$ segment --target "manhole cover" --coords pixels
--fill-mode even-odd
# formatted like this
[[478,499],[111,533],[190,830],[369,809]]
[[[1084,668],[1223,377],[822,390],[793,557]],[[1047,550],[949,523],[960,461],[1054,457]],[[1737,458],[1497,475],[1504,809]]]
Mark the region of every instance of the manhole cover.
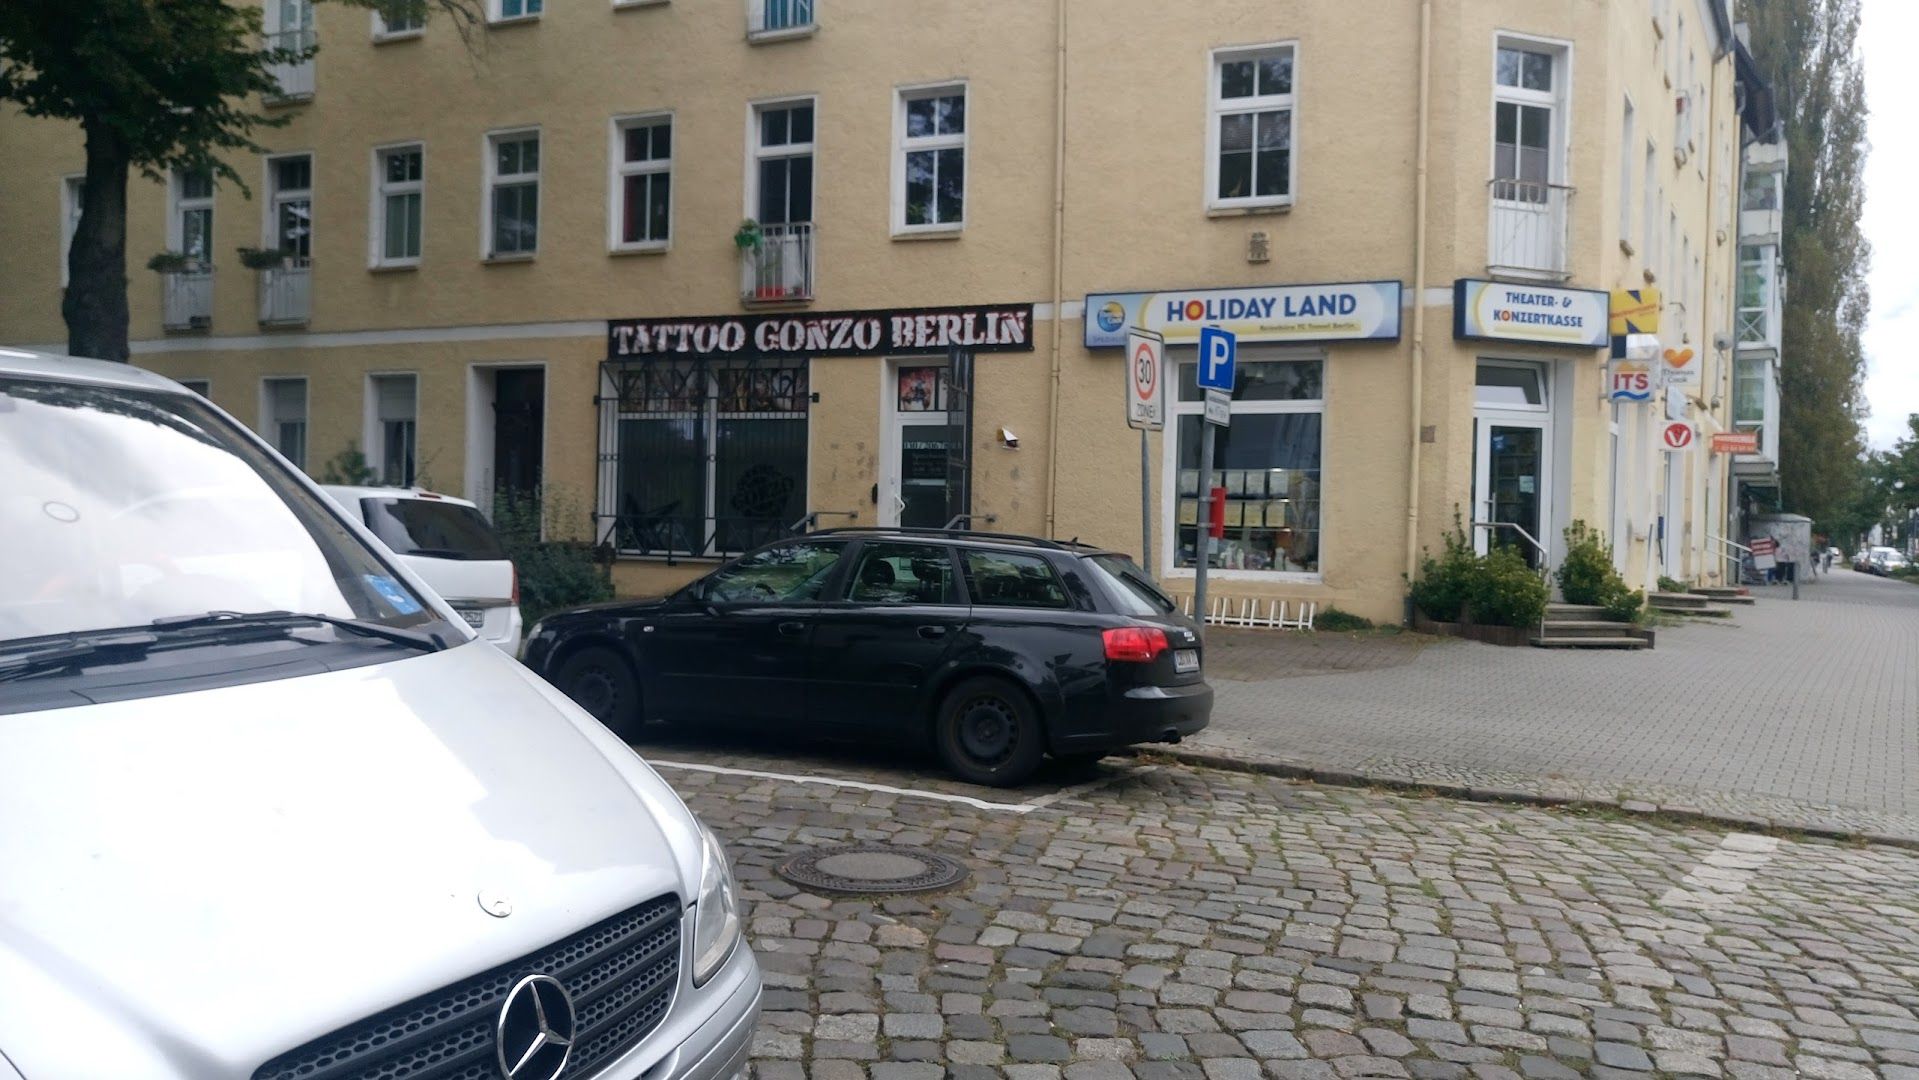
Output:
[[969,871],[958,861],[923,849],[882,845],[852,845],[811,849],[786,861],[775,871],[784,879],[807,890],[843,894],[894,894],[924,892],[948,888],[965,880]]

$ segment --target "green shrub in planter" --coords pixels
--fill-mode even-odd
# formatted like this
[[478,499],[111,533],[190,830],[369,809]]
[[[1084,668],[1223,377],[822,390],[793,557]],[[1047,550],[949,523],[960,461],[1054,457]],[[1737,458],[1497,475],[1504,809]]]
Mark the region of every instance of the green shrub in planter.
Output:
[[1659,590],[1663,593],[1684,593],[1689,591],[1690,586],[1685,582],[1662,575],[1657,580]]
[[1582,520],[1576,520],[1564,532],[1567,553],[1555,572],[1561,593],[1567,603],[1582,605],[1603,605],[1615,586],[1624,587],[1614,567],[1604,535],[1589,528]]
[[1477,558],[1464,534],[1457,528],[1446,538],[1444,552],[1437,560],[1429,554],[1422,559],[1418,578],[1411,584],[1410,595],[1413,604],[1427,617],[1437,622],[1454,622],[1459,620],[1477,573]]
[[1483,625],[1522,627],[1537,625],[1544,616],[1550,593],[1546,582],[1512,546],[1494,547],[1489,555],[1477,561],[1468,594],[1467,603],[1474,622]]
[[1607,618],[1614,621],[1638,622],[1644,613],[1645,596],[1642,590],[1628,590],[1621,581],[1611,592],[1600,601]]

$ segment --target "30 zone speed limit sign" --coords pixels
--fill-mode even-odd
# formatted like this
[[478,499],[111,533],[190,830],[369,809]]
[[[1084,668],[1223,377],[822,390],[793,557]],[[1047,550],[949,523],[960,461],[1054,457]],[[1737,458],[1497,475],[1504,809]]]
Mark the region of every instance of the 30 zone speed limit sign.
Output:
[[1163,338],[1157,333],[1134,328],[1128,331],[1126,351],[1127,417],[1129,426],[1140,430],[1162,430],[1165,418],[1165,403]]

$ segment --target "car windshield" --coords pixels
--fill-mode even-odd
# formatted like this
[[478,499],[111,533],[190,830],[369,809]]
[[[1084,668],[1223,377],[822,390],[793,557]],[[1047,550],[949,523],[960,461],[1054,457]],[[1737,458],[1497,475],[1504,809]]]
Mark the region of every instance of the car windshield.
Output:
[[1123,613],[1138,615],[1162,615],[1175,613],[1177,606],[1172,598],[1162,591],[1149,575],[1127,556],[1116,554],[1101,554],[1088,557],[1084,561],[1092,570],[1092,574],[1107,583],[1115,603]]
[[196,395],[0,376],[0,587],[0,642],[100,629],[150,626],[156,620],[224,612],[295,611],[407,627],[433,622],[433,612],[274,459]]
[[368,497],[360,500],[365,520],[371,530],[397,554],[475,561],[499,561],[507,557],[491,527],[477,509],[465,505],[422,498],[396,498]]
[[694,593],[698,598],[711,603],[757,603],[814,601],[819,599],[827,581],[845,548],[844,542],[803,541],[784,544],[748,555],[695,584]]

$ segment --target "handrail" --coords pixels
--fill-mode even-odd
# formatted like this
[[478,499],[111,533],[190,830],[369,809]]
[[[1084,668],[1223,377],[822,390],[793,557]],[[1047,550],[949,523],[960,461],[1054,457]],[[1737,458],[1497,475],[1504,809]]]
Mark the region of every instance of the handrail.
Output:
[[1726,547],[1738,550],[1747,554],[1752,554],[1752,549],[1748,546],[1737,543],[1716,535],[1708,533],[1707,539],[1718,543]]
[[1470,524],[1476,529],[1484,528],[1489,529],[1509,528],[1518,533],[1540,556],[1542,573],[1549,558],[1548,553],[1537,539],[1521,526],[1516,523],[1508,522],[1495,522],[1475,521]]
[[1743,560],[1730,554],[1733,549],[1749,557],[1753,556],[1752,548],[1707,532],[1708,541],[1717,543],[1727,550],[1722,552],[1722,558],[1729,558],[1734,565],[1729,581],[1730,584],[1739,585],[1744,583]]
[[955,515],[942,528],[946,530],[954,530],[960,528],[963,522],[969,528],[976,516],[983,518],[986,524],[991,525],[997,522],[997,514],[975,515],[968,513]]
[[851,511],[815,510],[810,512],[789,527],[789,532],[798,534],[817,524],[819,519],[824,516],[838,516],[853,519],[857,519],[859,512],[855,510]]

